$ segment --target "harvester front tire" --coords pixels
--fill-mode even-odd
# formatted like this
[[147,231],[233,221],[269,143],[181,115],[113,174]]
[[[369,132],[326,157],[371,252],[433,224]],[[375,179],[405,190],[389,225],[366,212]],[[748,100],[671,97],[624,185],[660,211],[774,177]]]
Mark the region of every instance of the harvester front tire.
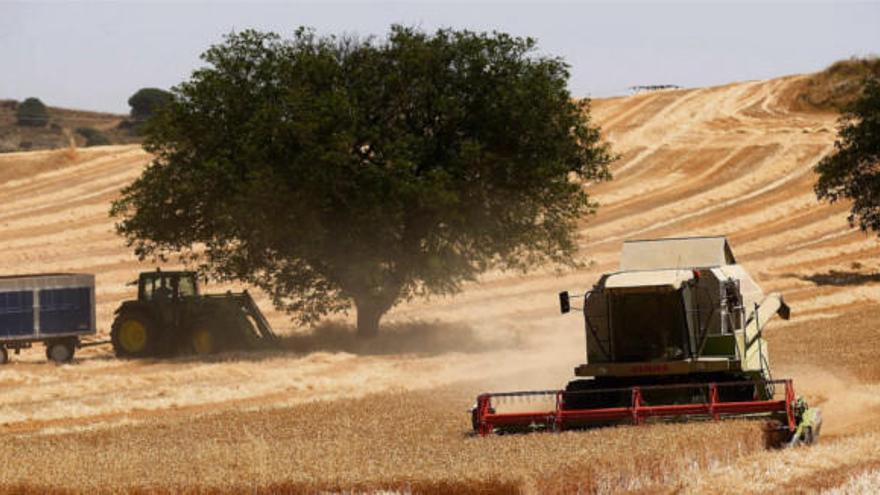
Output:
[[152,319],[142,311],[124,311],[117,316],[112,325],[111,332],[111,342],[116,356],[122,358],[136,358],[154,356],[157,348],[159,333]]
[[805,445],[811,445],[814,443],[815,439],[812,427],[808,427],[804,430],[802,442]]

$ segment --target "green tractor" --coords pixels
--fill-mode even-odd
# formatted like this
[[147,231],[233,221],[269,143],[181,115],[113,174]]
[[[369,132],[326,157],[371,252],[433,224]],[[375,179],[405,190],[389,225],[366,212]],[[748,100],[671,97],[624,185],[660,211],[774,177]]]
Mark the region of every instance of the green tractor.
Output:
[[197,273],[188,271],[162,271],[158,269],[154,272],[142,272],[136,282],[138,289],[138,299],[124,301],[116,311],[111,330],[111,341],[117,357],[137,358],[186,354],[206,355],[233,349],[251,349],[276,342],[278,338],[248,292],[215,294],[200,294]]

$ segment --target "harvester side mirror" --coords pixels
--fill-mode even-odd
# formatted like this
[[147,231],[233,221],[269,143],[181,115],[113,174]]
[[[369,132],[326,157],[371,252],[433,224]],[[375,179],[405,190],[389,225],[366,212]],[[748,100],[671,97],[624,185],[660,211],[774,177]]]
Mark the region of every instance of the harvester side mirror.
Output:
[[570,297],[568,291],[563,291],[559,293],[560,309],[562,314],[566,314],[566,313],[570,312],[571,308],[570,303]]
[[790,320],[791,312],[790,308],[780,296],[780,307],[777,312],[780,317],[785,320]]

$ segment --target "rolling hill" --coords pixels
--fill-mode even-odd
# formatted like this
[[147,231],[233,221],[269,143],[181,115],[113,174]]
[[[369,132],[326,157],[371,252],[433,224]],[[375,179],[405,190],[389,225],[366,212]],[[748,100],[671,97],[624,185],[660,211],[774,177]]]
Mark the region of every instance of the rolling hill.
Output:
[[[873,357],[880,345],[874,322],[880,317],[880,246],[875,237],[851,229],[846,222],[848,205],[819,204],[814,197],[812,165],[834,146],[836,112],[803,104],[803,93],[817,75],[802,75],[705,88],[661,91],[593,101],[593,117],[621,157],[613,166],[614,181],[586,186],[601,205],[597,215],[583,220],[579,255],[590,267],[575,272],[491,273],[456,297],[414,301],[392,310],[389,329],[374,343],[362,346],[327,327],[313,335],[291,325],[262,295],[258,300],[276,329],[290,336],[290,349],[258,354],[233,354],[208,360],[118,361],[104,347],[83,352],[77,365],[46,365],[39,352],[25,353],[0,372],[0,429],[8,440],[0,449],[0,485],[11,491],[41,491],[48,488],[182,490],[196,486],[260,492],[390,488],[480,493],[626,490],[739,493],[857,486],[877,479],[880,405],[880,363]],[[556,292],[588,288],[599,273],[615,269],[622,240],[687,235],[727,235],[738,258],[766,290],[782,291],[793,310],[791,321],[773,321],[767,332],[776,375],[793,377],[800,391],[825,409],[826,435],[816,448],[765,451],[752,424],[673,425],[515,438],[469,439],[466,410],[475,392],[489,388],[559,387],[583,356],[582,321],[557,315]],[[149,265],[139,263],[114,232],[107,208],[119,189],[136,177],[151,158],[136,145],[0,154],[0,274],[74,270],[97,274],[99,328],[108,330],[115,306],[134,291],[124,284]],[[49,475],[31,467],[47,456],[61,465],[66,458],[92,459],[65,464]]]

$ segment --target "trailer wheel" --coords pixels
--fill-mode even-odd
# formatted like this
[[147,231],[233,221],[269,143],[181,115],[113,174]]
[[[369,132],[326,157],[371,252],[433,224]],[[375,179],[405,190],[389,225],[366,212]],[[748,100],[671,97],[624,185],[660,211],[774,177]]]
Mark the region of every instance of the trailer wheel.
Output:
[[0,347],[0,365],[9,363],[9,358],[8,351],[5,347]]
[[46,355],[48,360],[58,363],[69,363],[74,357],[76,345],[76,341],[71,339],[64,340],[60,340],[48,341],[46,344]]

